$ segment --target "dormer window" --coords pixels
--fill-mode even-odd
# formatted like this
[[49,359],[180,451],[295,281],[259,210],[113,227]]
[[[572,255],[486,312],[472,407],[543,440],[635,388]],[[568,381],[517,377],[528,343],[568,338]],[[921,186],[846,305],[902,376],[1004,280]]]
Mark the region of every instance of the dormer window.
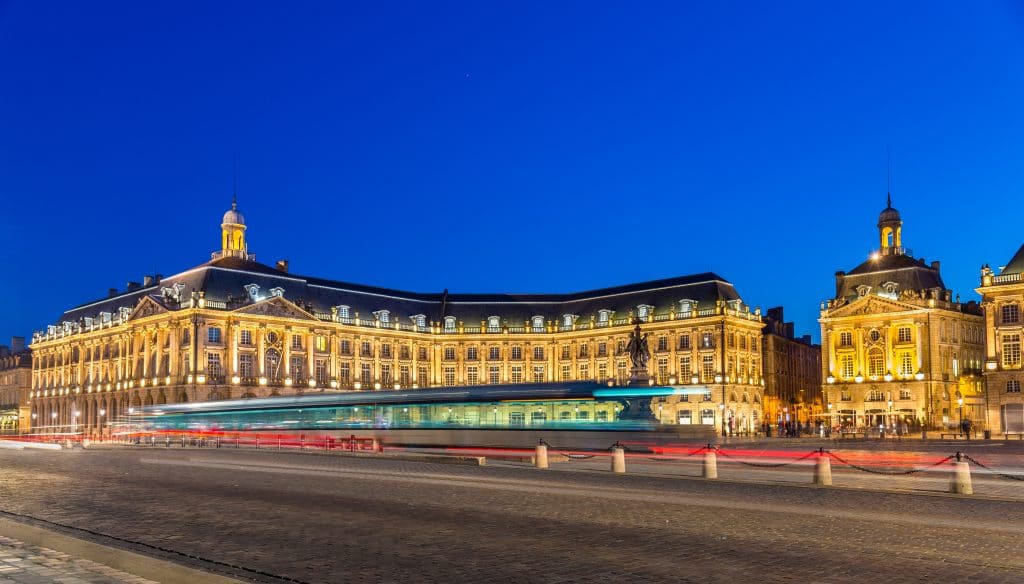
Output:
[[[119,314],[121,322],[127,321],[131,313],[131,309],[127,307],[119,307]],[[69,323],[65,323],[65,327],[67,330]]]
[[532,324],[533,332],[544,332],[545,323],[543,316],[534,316],[532,319]]
[[270,288],[269,292],[272,298],[273,297],[282,297],[284,292],[284,289],[280,287]]
[[738,311],[742,308],[742,300],[737,299],[727,301],[728,306],[733,310]]
[[863,297],[868,295],[871,290],[871,286],[865,285],[861,285],[856,287],[856,291],[859,297]]
[[335,307],[338,314],[337,315],[339,319],[346,319],[350,318],[350,307],[347,305],[339,305]]
[[572,327],[578,317],[577,315],[569,314],[564,314],[563,317],[563,326],[567,328]]
[[608,309],[601,309],[598,311],[597,320],[598,324],[602,325],[606,325],[610,320],[612,311]]
[[455,317],[448,316],[450,317],[445,317],[444,322],[444,331],[447,333],[454,333],[456,329],[456,321]]
[[500,332],[501,325],[499,316],[489,316],[487,319],[487,332]]
[[254,301],[258,299],[259,293],[259,285],[252,283],[244,286],[246,293],[250,299]]
[[108,324],[111,322],[112,314],[109,312],[101,312],[100,315],[100,320],[102,324]]
[[415,326],[419,328],[426,328],[426,316],[422,314],[418,314],[410,317]]
[[389,310],[381,310],[373,312],[374,316],[383,324],[387,324],[389,321]]
[[898,283],[889,281],[891,282],[886,282],[881,285],[882,288],[886,294],[895,297],[899,289]]
[[653,306],[642,304],[637,307],[637,312],[638,318],[643,319],[647,319],[649,315],[653,311]]
[[695,301],[688,299],[684,299],[680,301],[680,315],[686,317],[691,315],[695,305]]

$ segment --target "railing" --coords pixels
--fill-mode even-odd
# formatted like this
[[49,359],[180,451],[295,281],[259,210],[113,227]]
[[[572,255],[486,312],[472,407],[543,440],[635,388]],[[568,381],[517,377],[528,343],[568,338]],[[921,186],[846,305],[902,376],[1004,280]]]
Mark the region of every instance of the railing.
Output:
[[993,283],[1005,283],[1016,282],[1021,281],[1022,276],[1019,272],[1014,274],[1009,274],[994,276],[993,279]]

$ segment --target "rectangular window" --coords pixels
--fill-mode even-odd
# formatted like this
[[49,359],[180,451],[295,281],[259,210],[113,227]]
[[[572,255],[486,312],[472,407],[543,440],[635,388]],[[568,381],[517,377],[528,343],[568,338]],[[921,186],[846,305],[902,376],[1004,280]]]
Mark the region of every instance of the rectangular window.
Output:
[[657,363],[657,374],[659,383],[665,383],[667,379],[668,375],[668,357],[659,357]]
[[873,350],[869,353],[868,362],[868,373],[870,378],[878,378],[884,376],[885,373],[884,368],[884,358],[882,352],[879,350]]
[[303,369],[304,357],[296,357],[292,356],[291,361],[290,372],[293,378],[297,381],[301,381],[303,377]]
[[1021,345],[1020,334],[1004,334],[1002,337],[1002,360],[1003,366],[1014,367],[1020,366],[1021,362]]
[[701,412],[701,424],[706,425],[715,425],[715,417],[716,417],[714,409],[702,409]]
[[500,366],[494,365],[489,366],[489,384],[498,384],[501,382],[500,375]]
[[564,359],[570,359],[571,357],[571,349],[569,345],[563,345],[562,347],[562,351],[561,358]]
[[455,367],[451,366],[445,366],[443,370],[443,382],[445,386],[455,386]]
[[657,343],[657,351],[663,352],[668,350],[668,336],[659,336]]
[[567,381],[571,380],[571,365],[562,365],[561,370],[562,380]]
[[1009,380],[1007,382],[1006,389],[1007,393],[1020,393],[1021,391],[1020,380]]
[[411,359],[411,353],[409,345],[400,345],[400,351],[399,358],[405,360]]
[[221,329],[217,327],[209,327],[208,330],[208,344],[217,344],[221,343]]
[[425,386],[429,384],[427,368],[428,367],[422,366],[418,368],[418,383]]
[[599,357],[603,357],[607,356],[607,342],[598,342],[597,355]]
[[393,382],[391,372],[391,365],[387,363],[380,364],[380,374],[382,386],[386,389],[390,388]]
[[706,332],[701,334],[701,342],[700,349],[714,349],[714,338],[713,333]]
[[899,374],[904,377],[909,377],[914,375],[912,354],[907,351],[899,353]]
[[221,377],[223,373],[221,363],[220,355],[216,353],[208,353],[207,366],[207,375],[212,378],[217,378]]
[[496,346],[491,346],[493,347],[489,347],[489,355],[488,353],[489,360],[500,360],[500,348]]
[[427,348],[425,347],[419,347],[418,350],[418,359],[421,360],[426,360],[427,358]]
[[854,377],[854,359],[852,355],[845,355],[841,357],[840,356],[841,376],[846,379],[850,379]]
[[586,342],[579,345],[579,358],[587,358],[589,355],[589,346]]
[[368,341],[364,341],[361,345],[361,356],[366,357],[373,357],[373,353],[372,344]]
[[361,382],[365,385],[369,385],[372,381],[372,371],[370,363],[361,363]]
[[407,387],[411,385],[411,380],[410,367],[407,365],[400,365],[400,383],[403,387]]
[[342,355],[352,355],[351,343],[348,339],[342,339],[339,344],[339,350]]
[[522,347],[518,346],[513,346],[511,349],[511,360],[522,360]]
[[713,381],[715,371],[714,356],[710,355],[704,355],[702,358],[702,368],[701,377],[703,382],[708,383]]
[[607,378],[607,364],[603,362],[598,364],[598,380],[604,382]]
[[316,351],[321,352],[328,352],[328,341],[327,337],[322,335],[315,336],[315,347]]
[[678,348],[682,350],[689,350],[691,347],[691,339],[689,334],[680,335],[678,343]]
[[521,365],[512,365],[511,368],[511,383],[523,383],[523,369]]
[[1016,304],[1007,304],[1002,306],[1001,313],[1002,318],[1001,320],[1002,324],[1015,324],[1020,321],[1019,306]]
[[467,348],[466,353],[466,359],[470,361],[474,361],[478,360],[478,350],[476,346],[472,346]]
[[351,382],[351,367],[349,363],[342,363],[339,367],[339,382],[346,385]]
[[242,379],[250,379],[254,378],[254,356],[250,353],[243,353],[239,355],[239,374]]
[[900,327],[898,330],[898,343],[908,343],[912,341],[911,334],[911,327]]
[[539,346],[535,346],[533,349],[533,360],[544,360],[544,351],[543,347]]
[[687,410],[683,410],[678,412],[677,416],[678,424],[683,425],[692,425],[691,411]]
[[589,363],[579,363],[579,375],[578,380],[584,380],[589,379]]
[[444,349],[444,360],[449,361],[455,360],[455,347],[451,346],[445,346]]
[[679,364],[679,372],[680,378],[679,382],[683,384],[690,383],[692,382],[691,360],[691,356],[680,357]]
[[899,399],[902,400],[910,400],[911,398],[911,393],[909,389],[900,389],[899,395]]
[[468,366],[466,372],[467,385],[477,385],[479,382],[479,377],[478,368],[475,366]]
[[241,330],[240,333],[240,345],[245,346],[252,346],[252,332],[249,330]]
[[317,359],[315,362],[315,376],[317,384],[324,387],[328,381],[328,370],[327,361],[324,359]]
[[742,350],[746,350],[747,346],[747,338],[746,336],[741,334],[739,337],[739,348]]
[[291,348],[301,350],[303,347],[302,336],[298,334],[294,334],[292,337]]
[[388,359],[392,357],[391,347],[391,343],[382,343],[381,348],[381,358],[386,358]]
[[544,367],[536,364],[533,368],[533,382],[537,383],[541,383],[545,381]]
[[853,347],[852,336],[852,332],[845,331],[840,333],[840,339],[839,346],[844,347]]

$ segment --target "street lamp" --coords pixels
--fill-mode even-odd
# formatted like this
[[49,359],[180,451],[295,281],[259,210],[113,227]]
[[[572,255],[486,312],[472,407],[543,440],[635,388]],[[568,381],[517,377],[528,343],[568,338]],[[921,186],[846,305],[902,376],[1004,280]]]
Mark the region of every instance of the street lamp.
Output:
[[957,401],[959,408],[959,419],[960,431],[962,432],[964,427],[963,426],[963,414],[962,410],[964,401],[962,397],[958,397]]
[[719,406],[722,423],[722,437],[727,436],[727,430],[725,416],[725,407],[726,407],[724,403],[720,403]]

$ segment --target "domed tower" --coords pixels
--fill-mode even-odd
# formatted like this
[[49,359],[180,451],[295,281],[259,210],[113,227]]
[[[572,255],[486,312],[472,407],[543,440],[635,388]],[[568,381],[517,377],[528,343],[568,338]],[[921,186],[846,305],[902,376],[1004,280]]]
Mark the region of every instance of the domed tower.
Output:
[[892,207],[891,202],[891,194],[887,194],[887,207],[879,214],[878,225],[880,237],[880,251],[881,255],[898,255],[903,254],[901,235],[902,220],[898,210]]
[[246,228],[244,217],[238,209],[237,198],[233,197],[231,208],[224,214],[221,225],[222,231],[222,248],[220,252],[213,254],[214,259],[229,257],[235,257],[248,260],[254,258],[248,254],[245,232]]

